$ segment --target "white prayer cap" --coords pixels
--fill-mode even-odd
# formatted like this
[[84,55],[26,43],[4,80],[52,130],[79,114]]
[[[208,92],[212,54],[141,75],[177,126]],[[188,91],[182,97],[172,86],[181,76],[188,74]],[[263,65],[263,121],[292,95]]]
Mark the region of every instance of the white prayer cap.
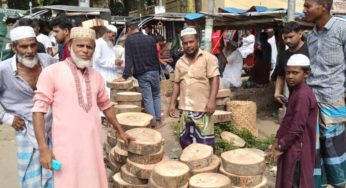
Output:
[[81,27],[73,27],[71,30],[70,39],[79,38],[88,38],[94,40],[96,39],[96,35],[95,31],[89,28]]
[[19,26],[11,30],[10,35],[10,37],[12,42],[23,39],[30,38],[36,38],[36,35],[32,27],[28,26]]
[[188,35],[193,35],[197,34],[197,33],[196,29],[189,27],[187,28],[185,28],[185,29],[181,31],[181,37]]
[[310,62],[309,58],[305,55],[301,54],[296,54],[292,55],[289,59],[287,63],[287,66],[310,66]]
[[107,27],[106,25],[107,30],[108,30],[112,32],[117,33],[117,30],[116,26],[112,25],[108,25]]

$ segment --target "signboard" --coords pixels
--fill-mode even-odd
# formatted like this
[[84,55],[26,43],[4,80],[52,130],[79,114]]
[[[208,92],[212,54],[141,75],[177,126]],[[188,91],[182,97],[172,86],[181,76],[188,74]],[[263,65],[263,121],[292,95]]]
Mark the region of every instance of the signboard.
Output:
[[161,14],[166,12],[165,6],[155,6],[155,14]]
[[346,14],[346,0],[334,0],[333,5],[332,11],[333,13],[337,13]]

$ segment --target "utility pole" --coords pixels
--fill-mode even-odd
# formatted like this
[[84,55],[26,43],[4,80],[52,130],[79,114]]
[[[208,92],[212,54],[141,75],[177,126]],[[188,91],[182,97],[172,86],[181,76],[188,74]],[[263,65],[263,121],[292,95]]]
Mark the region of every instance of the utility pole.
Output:
[[295,10],[296,2],[295,4],[296,0],[288,0],[288,11],[287,9],[288,14],[287,12],[288,18],[288,22],[293,21],[295,20],[294,13],[295,15]]
[[[213,24],[213,19],[209,16],[207,16],[206,21],[204,41],[205,47],[204,45],[204,50],[210,52],[211,50],[211,46],[212,46],[211,42],[212,38]],[[213,14],[214,12],[214,0],[208,0],[208,12],[209,14]]]

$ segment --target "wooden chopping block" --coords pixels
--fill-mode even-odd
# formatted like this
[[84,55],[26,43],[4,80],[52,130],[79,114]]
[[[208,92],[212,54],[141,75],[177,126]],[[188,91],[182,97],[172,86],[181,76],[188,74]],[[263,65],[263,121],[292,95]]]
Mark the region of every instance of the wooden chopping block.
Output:
[[[144,179],[149,179],[152,171],[154,168],[156,164],[141,164],[135,163],[132,161],[128,159],[127,160],[126,167],[129,172],[133,174],[139,178]],[[162,160],[163,161],[167,161],[168,159],[168,157],[164,156]]]
[[231,93],[231,90],[229,89],[221,89],[217,91],[219,92],[218,93],[216,97],[217,98],[221,98],[230,97]]
[[236,135],[230,132],[224,131],[220,135],[222,139],[233,144],[235,146],[240,147],[244,147],[246,143],[243,139]]
[[229,177],[233,186],[242,187],[252,187],[258,185],[262,182],[263,175],[259,174],[261,175],[247,176],[243,176],[235,175],[227,172],[222,168],[224,167],[220,167],[220,172],[225,175]]
[[111,133],[108,133],[107,136],[107,141],[110,146],[113,147],[117,144],[117,138],[111,135]]
[[142,101],[117,101],[119,105],[137,105],[135,106],[141,107],[142,105]]
[[213,152],[213,148],[210,146],[203,144],[198,143],[195,143],[191,144],[183,150],[181,156],[180,155],[180,160],[185,163],[189,166],[191,170],[194,170],[204,168],[210,165],[212,161]]
[[141,179],[132,174],[127,170],[126,165],[126,164],[121,167],[121,171],[120,174],[122,179],[126,182],[130,184],[141,185],[148,184],[148,180],[146,179]]
[[182,162],[170,160],[171,161],[164,161],[157,164],[154,168],[151,175],[151,178],[155,184],[161,187],[181,187],[187,184],[189,180],[190,176],[190,170],[188,166]]
[[126,162],[128,156],[128,152],[125,150],[123,150],[117,146],[115,147],[113,147],[110,153],[110,157],[117,162],[121,164],[127,163]]
[[161,133],[155,130],[148,128],[135,128],[130,130],[126,131],[127,134],[135,138],[137,140],[133,141],[130,141],[128,145],[128,150],[129,152],[141,155],[147,155],[154,154],[160,151],[162,147],[162,137]]
[[216,110],[212,116],[214,123],[219,123],[230,122],[232,117],[231,114],[231,112],[229,112],[221,110]]
[[226,172],[237,175],[244,176],[249,176],[260,175],[264,173],[266,166],[264,157],[261,156],[257,154],[257,153],[250,149],[244,148],[240,148],[242,149],[237,149],[225,152],[221,154],[222,164],[223,167]]
[[116,162],[112,156],[111,158],[109,154],[109,166],[112,171],[116,173],[117,172],[119,172],[121,167],[123,164],[117,162],[117,160]]
[[[166,188],[166,186],[162,187],[157,185],[152,179],[149,179],[148,187],[151,188]],[[188,188],[189,187],[188,182],[187,184],[181,187],[177,187],[180,188]]]
[[129,89],[133,87],[133,83],[132,80],[125,80],[127,81],[121,82],[107,81],[106,85],[107,85],[108,88],[111,88],[117,90],[125,90]]
[[232,188],[230,179],[226,176],[222,174],[216,173],[201,173],[191,177],[189,181],[189,188]]
[[118,92],[116,96],[116,98],[118,102],[121,101],[127,102],[136,101],[141,101],[142,99],[142,94],[138,92]]
[[149,114],[138,112],[128,112],[124,113],[118,114],[116,116],[119,123],[122,127],[125,130],[129,130],[135,128],[148,127],[150,124],[153,118],[154,117]]
[[141,185],[130,184],[124,181],[121,177],[120,173],[116,173],[113,177],[113,180],[115,184],[115,188],[149,188],[147,184]]
[[246,129],[250,131],[254,136],[258,136],[258,129],[256,123],[256,112],[257,110],[256,103],[252,101],[231,101],[227,103],[227,111],[232,112],[232,122],[235,127],[239,129]]
[[127,104],[120,105],[118,104],[114,106],[115,110],[116,110],[116,114],[118,114],[126,112],[141,112],[141,108],[139,106],[135,105],[128,104],[126,105]]
[[217,98],[216,101],[216,105],[219,106],[225,106],[228,104],[226,103],[230,101],[230,97],[225,97],[223,98]]
[[140,155],[133,153],[129,152],[128,154],[128,158],[132,161],[139,164],[155,164],[161,161],[164,155],[164,148],[162,145],[161,148],[159,152],[147,155]]
[[208,166],[207,167],[194,170],[191,170],[191,171],[193,175],[201,173],[214,173],[218,172],[221,162],[220,158],[218,156],[214,155],[213,155],[211,164]]

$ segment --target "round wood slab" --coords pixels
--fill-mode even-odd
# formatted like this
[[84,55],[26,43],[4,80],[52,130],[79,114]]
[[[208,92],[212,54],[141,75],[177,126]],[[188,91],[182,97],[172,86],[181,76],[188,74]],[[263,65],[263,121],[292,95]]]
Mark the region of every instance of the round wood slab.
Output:
[[185,163],[189,166],[191,170],[194,170],[204,168],[210,165],[212,161],[213,152],[213,148],[210,146],[204,144],[194,143],[190,145],[183,150],[181,156],[180,155],[180,160]]
[[164,148],[162,145],[161,148],[159,152],[153,154],[145,155],[140,155],[133,153],[129,152],[128,154],[128,158],[132,161],[139,164],[155,164],[161,161],[164,155]]
[[201,173],[191,177],[189,181],[189,187],[192,188],[232,188],[230,179],[226,176],[222,174],[216,173]]
[[132,101],[141,101],[142,99],[142,94],[138,92],[118,92],[116,96],[116,100],[119,101],[123,101],[127,102]]
[[191,171],[193,175],[201,173],[206,173],[210,172],[211,173],[216,172],[214,173],[218,172],[221,162],[221,160],[218,156],[214,155],[213,155],[211,164],[208,166],[207,167],[194,170]]
[[153,118],[153,116],[149,114],[138,112],[128,112],[124,113],[118,114],[116,116],[119,123],[122,127],[123,129],[128,130],[135,128],[148,127],[150,124]]
[[243,139],[236,135],[230,132],[225,131],[221,133],[221,138],[226,141],[231,143],[235,146],[240,147],[244,147],[246,143]]
[[114,106],[115,110],[116,110],[116,114],[118,114],[126,112],[141,112],[141,110],[139,106],[135,105],[128,104],[126,105],[127,104],[121,105],[118,104]]
[[220,167],[220,172],[225,175],[229,177],[233,186],[242,187],[252,187],[258,185],[262,182],[262,179],[263,175],[247,176],[243,176],[235,175],[227,172],[222,168],[224,167]]
[[189,180],[190,176],[190,171],[189,167],[185,164],[181,162],[177,161],[173,161],[172,160],[168,161],[164,161],[157,164],[153,170],[151,175],[151,179],[159,186],[164,187],[181,187],[187,184]]
[[121,177],[120,173],[117,173],[113,176],[113,180],[115,184],[115,188],[148,188],[148,185],[138,185],[130,184],[124,181]]
[[127,170],[126,165],[126,164],[121,167],[121,171],[120,174],[122,179],[126,182],[130,184],[141,185],[148,184],[148,180],[146,179],[141,179],[132,174]]
[[128,150],[129,152],[141,155],[147,155],[154,154],[160,151],[162,147],[162,137],[161,133],[155,130],[148,128],[137,128],[126,131],[127,134],[135,138],[137,140],[133,141],[130,141],[129,145],[128,146]]
[[257,153],[250,149],[244,148],[240,148],[242,149],[237,149],[225,152],[221,154],[222,164],[225,171],[232,174],[243,176],[249,176],[260,175],[264,173],[266,166],[264,157],[259,155]]
[[133,83],[132,80],[128,80],[121,82],[107,81],[106,86],[107,84],[107,87],[118,90],[124,90],[129,89],[133,87]]

